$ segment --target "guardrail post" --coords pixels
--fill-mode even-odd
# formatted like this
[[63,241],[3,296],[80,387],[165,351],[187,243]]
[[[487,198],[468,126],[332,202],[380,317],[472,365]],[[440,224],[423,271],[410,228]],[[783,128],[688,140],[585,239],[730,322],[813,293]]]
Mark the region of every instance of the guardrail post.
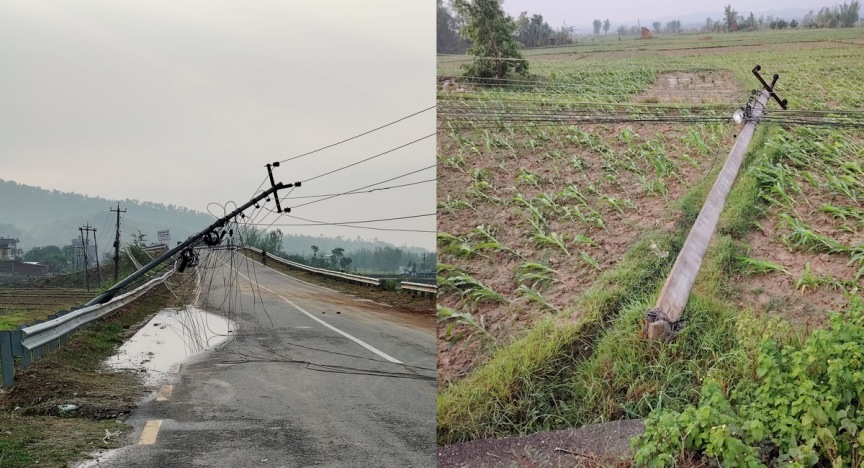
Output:
[[22,345],[22,340],[23,336],[20,327],[19,329],[11,331],[12,341],[12,353],[13,357],[18,356],[22,356],[24,349]]
[[[23,347],[22,341],[23,337],[23,333],[21,329],[25,326],[19,326],[19,330],[16,331],[15,340],[13,340],[13,355],[21,357],[21,368],[25,369],[29,368],[32,363],[32,352],[29,350]],[[20,351],[17,354],[16,351]]]
[[2,367],[2,387],[5,388],[11,386],[14,381],[14,361],[12,351],[12,333],[9,331],[2,331],[0,334],[0,367]]

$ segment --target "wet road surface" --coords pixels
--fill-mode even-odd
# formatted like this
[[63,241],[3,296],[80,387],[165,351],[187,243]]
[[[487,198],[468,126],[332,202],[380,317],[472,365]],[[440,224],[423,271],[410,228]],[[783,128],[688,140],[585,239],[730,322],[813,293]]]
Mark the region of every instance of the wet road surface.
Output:
[[435,369],[434,324],[377,304],[293,279],[240,255],[222,254],[198,267],[205,273],[200,301],[205,309],[224,315],[238,324],[234,338],[173,368],[157,394],[147,400],[126,420],[133,428],[129,446],[110,452],[89,466],[112,467],[199,466],[228,467],[262,466],[271,467],[306,466],[435,467]]

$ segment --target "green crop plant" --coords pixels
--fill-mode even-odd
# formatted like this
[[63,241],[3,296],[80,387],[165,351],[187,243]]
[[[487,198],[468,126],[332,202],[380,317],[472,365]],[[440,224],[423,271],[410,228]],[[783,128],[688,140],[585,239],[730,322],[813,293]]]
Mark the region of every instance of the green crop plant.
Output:
[[803,294],[808,287],[812,290],[817,288],[822,284],[818,276],[812,274],[810,268],[810,264],[811,263],[807,262],[801,275],[796,281],[795,285],[797,290],[800,290]]
[[466,200],[453,199],[449,193],[445,201],[439,201],[437,204],[439,211],[444,211],[452,215],[454,215],[458,212],[464,209],[475,209],[473,205]]
[[627,199],[622,199],[617,197],[606,195],[601,195],[600,199],[616,210],[619,215],[623,214],[623,208],[628,208],[633,209],[638,211],[637,207],[631,200]]
[[850,249],[850,259],[846,266],[852,266],[858,268],[856,274],[856,281],[864,276],[864,242]]
[[811,227],[796,217],[791,216],[786,213],[780,213],[781,224],[791,230],[790,233],[783,235],[782,239],[787,246],[791,251],[798,250],[833,253],[842,253],[850,250],[846,246],[824,235],[817,232]]
[[471,232],[472,235],[480,238],[480,242],[473,247],[477,250],[490,249],[499,252],[504,252],[509,253],[517,257],[521,258],[521,255],[516,252],[499,241],[495,236],[492,227],[486,227],[485,225],[481,225],[474,228]]
[[535,227],[539,225],[543,225],[544,226],[548,225],[546,220],[540,209],[533,204],[529,201],[525,199],[521,193],[517,193],[517,195],[513,197],[512,201],[528,209],[531,214],[531,222]]
[[455,236],[444,232],[438,232],[436,238],[441,253],[459,258],[467,258],[479,253],[476,249],[469,244],[464,238]]
[[516,180],[517,182],[531,186],[531,187],[539,189],[540,185],[540,176],[537,174],[522,168],[520,168]]
[[582,193],[578,187],[574,184],[570,184],[559,192],[559,197],[565,200],[575,200],[582,204],[587,204],[587,199]]
[[506,303],[507,301],[503,296],[490,288],[472,276],[464,272],[458,272],[448,275],[445,279],[446,285],[461,292],[461,296],[466,302],[474,305],[486,302],[495,302]]
[[586,206],[588,212],[582,211],[578,206],[566,206],[562,208],[563,216],[567,219],[580,221],[589,226],[597,227],[605,230],[606,228],[605,221],[601,214],[589,206]]
[[837,206],[826,203],[817,210],[826,213],[836,218],[846,221],[849,217],[859,221],[864,220],[864,210],[853,208],[855,207]]
[[579,253],[580,258],[589,266],[595,270],[599,271],[603,270],[600,265],[599,262],[592,257],[587,252],[580,250]]
[[452,168],[459,171],[464,172],[466,163],[466,160],[461,150],[460,149],[459,153],[448,157],[439,156],[439,159],[444,167]]
[[542,309],[554,312],[559,312],[560,310],[548,301],[538,292],[523,284],[517,288],[516,293],[519,296],[539,305]]
[[[440,305],[436,305],[436,316],[439,322],[451,322],[444,332],[444,339],[449,341],[451,346],[465,337],[470,342],[473,337],[478,334],[484,339],[495,341],[495,337],[489,333],[486,329],[481,315],[479,322],[470,312],[460,312]],[[453,333],[456,326],[461,324],[468,327],[469,331]]]
[[548,266],[534,262],[524,262],[517,266],[515,278],[516,282],[522,284],[527,283],[532,288],[542,288],[547,287],[556,281],[554,277],[558,272]]
[[547,234],[541,231],[537,231],[532,238],[534,242],[540,246],[550,246],[558,248],[564,252],[568,257],[571,255],[566,246],[566,239],[564,234],[559,234],[554,232]]
[[789,273],[787,269],[771,261],[758,259],[744,255],[736,257],[736,269],[745,274],[766,274],[772,272],[781,272],[788,275]]

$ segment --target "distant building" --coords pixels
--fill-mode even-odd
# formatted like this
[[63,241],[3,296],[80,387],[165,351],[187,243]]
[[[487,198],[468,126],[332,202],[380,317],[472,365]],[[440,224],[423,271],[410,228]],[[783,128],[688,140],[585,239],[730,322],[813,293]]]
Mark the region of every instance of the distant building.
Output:
[[12,260],[20,255],[20,251],[17,247],[17,243],[19,242],[19,239],[13,238],[0,238],[0,260]]

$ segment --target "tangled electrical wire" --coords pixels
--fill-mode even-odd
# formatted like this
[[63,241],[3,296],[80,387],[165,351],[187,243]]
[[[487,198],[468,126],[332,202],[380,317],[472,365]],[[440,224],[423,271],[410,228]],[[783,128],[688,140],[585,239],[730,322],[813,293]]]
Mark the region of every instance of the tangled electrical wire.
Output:
[[[434,368],[400,364],[364,356],[309,346],[281,339],[278,344],[288,348],[280,350],[266,340],[256,339],[263,334],[268,334],[275,326],[272,316],[258,280],[257,264],[242,253],[248,238],[255,228],[257,219],[269,210],[264,206],[259,206],[247,216],[238,216],[228,221],[219,233],[214,233],[209,242],[202,242],[194,247],[194,254],[199,260],[193,274],[197,277],[198,300],[196,305],[210,309],[215,308],[222,311],[225,320],[229,321],[234,339],[222,349],[234,355],[220,361],[226,364],[238,364],[258,362],[272,362],[298,364],[311,371],[431,381],[435,382]],[[329,355],[349,357],[389,367],[398,365],[398,369],[376,369],[369,366],[350,366],[313,361],[292,356],[292,349],[300,350],[304,349]],[[194,332],[205,328],[210,336],[221,336],[205,323],[188,328]],[[218,207],[227,214],[230,205]],[[217,237],[220,242],[215,244],[211,241]],[[249,310],[249,295],[253,301]]]

